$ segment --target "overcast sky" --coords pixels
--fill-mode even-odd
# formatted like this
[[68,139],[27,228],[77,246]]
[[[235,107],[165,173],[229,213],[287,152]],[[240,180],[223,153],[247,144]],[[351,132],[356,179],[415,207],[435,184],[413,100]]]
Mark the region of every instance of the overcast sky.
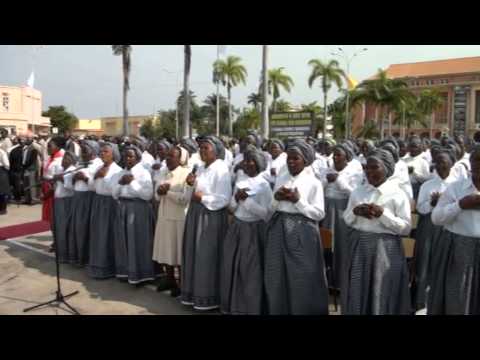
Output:
[[[93,118],[105,116],[120,116],[122,111],[122,80],[121,57],[112,55],[111,46],[69,45],[47,45],[34,52],[32,45],[8,46],[0,45],[0,85],[25,85],[34,66],[35,72],[35,87],[43,93],[43,108],[53,105],[64,105],[81,118]],[[341,46],[350,54],[365,47],[369,50],[355,59],[352,64],[350,74],[360,81],[374,74],[378,68],[386,68],[389,64],[474,56],[480,56],[480,45],[475,45],[299,45],[271,45],[269,67],[283,67],[296,83],[291,93],[282,93],[281,98],[297,105],[323,99],[320,89],[316,86],[310,90],[307,81],[310,70],[307,63],[311,58],[332,59],[330,53]],[[147,46],[133,45],[132,57],[131,88],[129,95],[129,115],[147,115],[162,109],[174,108],[175,99],[183,85],[183,77],[163,71],[178,72],[183,70],[183,45],[151,45]],[[191,89],[200,101],[216,90],[212,82],[212,66],[217,54],[215,45],[192,45]],[[247,85],[233,88],[232,98],[235,106],[246,106],[248,95],[257,90],[262,61],[261,45],[228,45],[227,54],[240,56],[248,71]],[[330,101],[337,97],[337,91],[332,91]],[[226,90],[222,88],[222,94],[226,94]]]

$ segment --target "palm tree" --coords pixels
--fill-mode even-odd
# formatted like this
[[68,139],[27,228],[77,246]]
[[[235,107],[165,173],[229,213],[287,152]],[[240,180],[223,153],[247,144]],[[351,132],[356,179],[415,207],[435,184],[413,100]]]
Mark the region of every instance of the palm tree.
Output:
[[419,98],[419,105],[418,103],[420,109],[425,115],[430,117],[430,138],[434,137],[433,136],[433,130],[435,119],[435,111],[439,109],[444,103],[445,99],[441,94],[438,89],[425,89],[420,93]]
[[262,101],[262,96],[258,93],[251,93],[248,97],[248,104],[254,106],[252,107],[258,111],[258,106]]
[[[275,109],[279,112],[286,112],[290,111],[292,107],[290,103],[288,101],[282,100],[278,100],[275,105],[277,109]],[[272,112],[276,112],[275,110]]]
[[229,56],[226,61],[222,60],[217,60],[213,65],[214,78],[214,82],[221,81],[223,86],[227,87],[228,100],[229,112],[229,136],[233,136],[233,124],[232,120],[231,99],[231,89],[236,86],[240,83],[246,84],[247,71],[244,65],[241,64],[241,58],[236,56]]
[[306,104],[302,104],[300,105],[300,109],[301,111],[306,112],[313,113],[314,119],[314,127],[313,131],[315,138],[317,137],[320,130],[323,126],[323,108],[319,105],[318,105],[317,101],[316,101]]
[[[277,112],[277,100],[280,96],[280,89],[282,88],[286,91],[290,93],[291,90],[294,85],[294,83],[291,77],[283,72],[284,66],[279,68],[275,68],[268,71],[268,94],[273,94],[273,99],[272,106],[273,112]],[[261,89],[263,89],[263,79],[261,79],[260,84],[260,88],[259,93],[261,93]]]
[[426,116],[427,116],[422,108],[421,98],[411,94],[411,96],[404,99],[397,104],[394,109],[396,116],[393,123],[399,124],[401,123],[403,127],[405,127],[404,133],[408,135],[411,127],[413,127],[415,123],[419,123],[419,124],[427,129],[428,125],[426,120]]
[[370,120],[366,121],[364,125],[360,131],[357,135],[357,137],[367,139],[373,139],[378,137],[379,133],[379,132],[376,121],[375,121]]
[[[386,71],[380,69],[374,79],[366,80],[360,84],[357,90],[357,101],[361,99],[361,100],[375,104],[375,120],[378,124],[379,110],[381,111],[382,117],[380,124],[380,138],[383,139],[384,135],[384,128],[385,120],[382,115],[386,113],[389,120],[393,110],[401,104],[411,95],[407,83],[402,80],[394,79],[389,79]],[[391,125],[389,128],[391,134]]]
[[113,54],[116,56],[122,56],[123,85],[123,135],[126,136],[128,135],[128,119],[127,96],[128,90],[130,89],[129,84],[129,78],[131,67],[131,53],[132,49],[131,45],[112,45]]
[[323,138],[326,138],[326,120],[328,116],[327,97],[328,92],[331,88],[334,83],[338,88],[342,87],[343,80],[346,76],[343,70],[340,69],[338,61],[332,60],[325,64],[321,60],[317,59],[311,59],[308,64],[312,67],[312,71],[309,77],[308,82],[310,89],[314,83],[317,79],[321,78],[321,86],[324,96],[324,111],[323,134]]

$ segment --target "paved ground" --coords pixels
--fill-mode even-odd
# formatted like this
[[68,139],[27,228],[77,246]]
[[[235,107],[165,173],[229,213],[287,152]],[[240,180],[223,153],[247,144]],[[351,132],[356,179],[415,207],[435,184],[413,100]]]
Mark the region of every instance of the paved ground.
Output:
[[[55,264],[53,255],[47,252],[52,240],[50,231],[17,239],[0,241],[0,315],[19,315],[24,314],[22,309],[53,299],[56,290]],[[77,290],[80,292],[67,301],[83,315],[145,315],[149,314],[166,315],[189,315],[198,313],[180,304],[178,300],[170,297],[168,292],[160,293],[154,291],[154,286],[150,285],[141,288],[137,288],[113,279],[99,281],[89,278],[84,270],[67,265],[61,265],[61,284],[64,295]],[[41,207],[37,205],[32,207],[11,205],[7,216],[0,216],[0,227],[39,220]],[[33,315],[69,315],[63,304],[61,309],[50,307],[46,307],[27,313]],[[331,308],[332,314],[334,309],[332,304]],[[219,312],[211,312],[212,315]]]

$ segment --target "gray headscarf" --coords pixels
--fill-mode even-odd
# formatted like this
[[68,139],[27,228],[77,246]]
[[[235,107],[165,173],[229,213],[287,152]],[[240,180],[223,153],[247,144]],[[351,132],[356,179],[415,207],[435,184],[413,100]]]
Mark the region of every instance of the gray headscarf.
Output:
[[266,170],[267,162],[264,155],[261,151],[257,150],[253,150],[249,149],[244,154],[244,160],[252,160],[256,163],[259,174],[260,173]]
[[354,155],[352,150],[351,147],[344,143],[340,143],[340,144],[335,145],[333,150],[338,149],[344,152],[346,155],[347,162],[350,162],[352,159]]
[[399,160],[399,153],[398,148],[395,147],[391,142],[387,142],[381,146],[381,148],[386,150],[389,151],[392,155],[394,159],[394,160],[396,164]]
[[411,145],[423,146],[423,144],[422,140],[418,137],[415,136],[415,137],[410,138],[408,145],[410,146]]
[[270,142],[272,144],[276,144],[283,150],[281,151],[285,151],[285,146],[282,140],[278,139],[271,139]]
[[198,141],[201,142],[207,142],[211,144],[214,147],[217,158],[224,160],[225,158],[225,148],[221,140],[216,137],[217,136],[210,135],[208,136],[203,137]]
[[162,145],[166,147],[167,152],[174,146],[169,142],[166,140],[160,140],[158,143],[158,145]]
[[[450,158],[452,165],[453,166],[456,162],[456,155],[455,150],[451,147],[441,147],[435,146],[435,148],[434,152],[436,152],[436,155],[445,154]],[[433,151],[433,146],[432,149]]]
[[99,155],[100,148],[99,144],[95,141],[89,140],[85,140],[84,143],[85,146],[89,147],[94,155],[97,156]]
[[315,159],[315,151],[312,146],[308,144],[305,140],[301,139],[294,139],[288,147],[287,150],[288,151],[292,150],[297,152],[302,156],[305,161],[306,166],[308,166],[312,164]]
[[133,150],[135,153],[137,160],[137,161],[141,161],[142,157],[142,152],[137,146],[133,145],[128,145],[130,146],[126,146],[123,151],[125,157],[126,152],[130,150]]
[[189,138],[185,138],[181,140],[181,146],[187,150],[190,154],[194,154],[194,153],[198,152],[198,144],[193,139]]
[[[68,156],[69,157],[70,157],[72,161],[72,165],[73,165],[77,164],[79,160],[77,156],[75,155],[76,154],[70,151],[66,151],[64,154],[64,157]],[[64,170],[66,170],[65,168]]]
[[395,163],[394,159],[392,155],[389,151],[382,149],[377,149],[373,151],[367,156],[367,162],[368,160],[369,159],[373,159],[377,160],[380,164],[383,164],[386,173],[386,177],[387,179],[393,175],[395,168]]

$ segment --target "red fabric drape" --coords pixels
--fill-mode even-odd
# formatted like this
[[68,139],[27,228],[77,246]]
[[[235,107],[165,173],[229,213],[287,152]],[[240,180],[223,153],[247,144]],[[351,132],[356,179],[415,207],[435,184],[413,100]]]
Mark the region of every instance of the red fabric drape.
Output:
[[[48,222],[51,228],[52,223],[54,194],[54,188],[52,183],[48,182],[42,182],[41,191],[42,189],[42,221]],[[50,156],[43,170],[43,174],[46,174],[53,161],[57,158],[62,157],[63,153],[59,150]]]

